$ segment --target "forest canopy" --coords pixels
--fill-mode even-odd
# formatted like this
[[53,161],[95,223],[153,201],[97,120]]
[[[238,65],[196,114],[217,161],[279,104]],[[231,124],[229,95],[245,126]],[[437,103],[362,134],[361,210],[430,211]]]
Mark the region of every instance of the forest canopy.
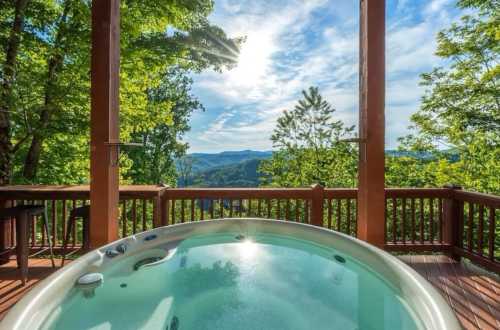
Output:
[[[0,43],[5,46],[0,50],[2,84],[0,98],[0,183],[79,183],[88,181],[89,163],[90,71],[90,25],[91,1],[73,0],[9,0],[0,3]],[[121,180],[132,182],[148,182],[173,181],[175,170],[172,159],[185,153],[187,145],[180,139],[188,129],[191,112],[203,110],[203,106],[190,91],[192,81],[189,75],[208,69],[219,71],[229,69],[237,63],[238,53],[242,38],[229,39],[223,30],[207,21],[214,5],[212,0],[154,1],[122,0],[121,7],[120,137],[124,141],[138,141],[144,143],[145,147],[125,156],[121,164]]]
[[[0,2],[0,75],[0,184],[19,183],[71,184],[89,182],[90,57],[90,0],[8,0]],[[208,19],[214,8],[213,0],[151,1],[121,0],[121,8],[120,137],[123,141],[140,142],[145,147],[128,150],[121,159],[121,181],[128,183],[166,183],[175,186],[179,181],[179,165],[189,146],[182,138],[190,128],[191,113],[204,110],[204,106],[192,91],[192,75],[207,70],[224,71],[235,67],[244,37],[232,38]],[[456,3],[468,14],[437,35],[436,54],[445,64],[421,75],[421,84],[425,89],[420,108],[411,117],[411,134],[400,138],[397,152],[386,156],[386,182],[388,186],[409,187],[442,186],[451,182],[472,190],[500,194],[500,96],[499,87],[500,65],[500,8],[496,0],[461,0]],[[231,169],[236,181],[248,183],[242,176],[251,172],[252,179],[261,178],[263,185],[290,187],[318,183],[333,187],[352,187],[357,185],[357,145],[342,141],[355,136],[355,129],[336,119],[335,100],[325,100],[317,87],[304,86],[304,92],[294,108],[282,112],[271,138],[275,151],[270,159]],[[201,174],[199,185],[214,181]]]

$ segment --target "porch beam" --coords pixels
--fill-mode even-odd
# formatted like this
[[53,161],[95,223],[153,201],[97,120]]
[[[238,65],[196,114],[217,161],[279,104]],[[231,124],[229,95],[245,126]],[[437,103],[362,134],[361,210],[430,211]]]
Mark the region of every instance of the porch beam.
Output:
[[120,27],[119,23],[120,9],[120,0],[92,0],[92,37],[91,70],[91,138],[90,198],[91,202],[90,247],[95,248],[117,239],[118,235],[119,171],[117,160],[117,149],[109,145],[119,141],[119,75],[120,53]]
[[359,134],[361,142],[359,150],[358,207],[358,224],[357,237],[379,247],[384,247],[385,233],[385,197],[384,190],[385,180],[384,176],[385,122],[384,110],[385,106],[385,0],[360,0],[360,11],[359,88]]

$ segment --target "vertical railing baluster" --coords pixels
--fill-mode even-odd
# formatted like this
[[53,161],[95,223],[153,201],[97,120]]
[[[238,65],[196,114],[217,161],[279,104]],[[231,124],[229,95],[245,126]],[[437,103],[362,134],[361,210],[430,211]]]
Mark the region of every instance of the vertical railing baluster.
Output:
[[224,199],[220,198],[222,199],[219,199],[220,217],[220,218],[224,218]]
[[442,245],[443,241],[443,200],[442,198],[438,198],[438,217],[439,235],[439,241]]
[[261,198],[258,198],[257,201],[257,216],[260,217],[261,217],[261,210],[262,212],[261,208],[262,208],[261,202]]
[[176,205],[176,201],[177,200],[173,199],[171,201],[171,214],[172,224],[176,224],[177,222],[176,211],[175,213]]
[[126,237],[127,235],[127,205],[126,200],[123,200],[122,203],[122,237]]
[[[10,238],[11,246],[17,246],[15,229],[16,227],[15,220],[16,222],[15,218],[11,218],[10,221]],[[16,203],[16,201],[15,200],[11,200],[10,203],[10,207],[15,207]]]
[[430,238],[429,240],[432,245],[434,242],[434,207],[433,198],[429,198],[429,227],[430,231],[429,232]]
[[299,204],[300,202],[297,198],[295,201],[295,222],[299,222],[300,216],[300,204]]
[[285,207],[285,217],[286,219],[284,220],[290,221],[290,201],[287,197]]
[[[43,224],[43,218],[41,215],[38,219],[40,220],[41,239],[40,245],[42,247],[46,246],[46,241],[47,239]],[[43,205],[46,210],[48,208],[47,204],[45,200],[37,202],[37,205]],[[48,219],[47,220],[48,222]],[[50,236],[50,233],[49,234]]]
[[181,199],[181,223],[184,223],[185,221],[185,199]]
[[341,230],[341,199],[336,199],[337,208],[336,209],[336,219],[337,231],[340,232]]
[[357,237],[358,223],[357,206],[357,199],[355,198],[354,197],[353,202],[354,214],[353,219],[355,223],[354,224],[354,232],[353,236],[356,237]]
[[397,201],[393,196],[392,201],[392,221],[393,219],[392,226],[392,240],[394,244],[396,244],[397,238]]
[[479,215],[478,223],[477,244],[478,254],[482,256],[483,254],[483,240],[484,220],[484,206],[482,203],[479,207]]
[[267,202],[267,218],[270,219],[271,217],[271,201],[268,197]]
[[252,217],[252,199],[250,198],[249,197],[248,202],[247,217]]
[[67,201],[68,200],[64,199],[62,201],[62,211],[61,209],[62,217],[61,236],[64,241],[66,239],[67,229]]
[[280,200],[278,197],[277,202],[277,219],[281,219],[281,211]]
[[142,230],[145,231],[147,230],[147,201],[146,199],[142,199]]
[[472,252],[473,248],[472,242],[473,230],[473,226],[474,208],[474,204],[471,202],[468,203],[469,207],[468,227],[467,234],[468,248],[469,252]]
[[134,198],[132,202],[132,234],[136,234],[137,232],[137,200]]
[[350,235],[351,233],[351,200],[352,199],[348,198],[346,200],[346,217],[347,219],[346,234]]
[[402,243],[405,244],[406,244],[406,205],[407,203],[406,198],[402,198],[402,224],[401,229]]
[[229,199],[229,217],[232,218],[233,216],[233,199],[231,199],[233,198]]
[[205,200],[204,198],[200,198],[199,200],[200,206],[200,221],[203,221],[204,219],[204,214]]
[[415,217],[416,213],[415,206],[415,199],[413,198],[412,197],[410,201],[411,215],[411,243],[414,244],[416,235],[415,234],[416,230],[415,223]]
[[425,199],[421,198],[419,200],[420,222],[420,243],[423,244],[425,240],[424,233],[425,220],[424,213],[424,200]]
[[[72,234],[71,232],[72,240],[72,246],[75,247],[77,243],[77,239],[76,220],[72,228]],[[72,202],[72,210],[74,210],[77,206],[77,201],[73,199]]]
[[[37,221],[36,217],[32,216],[31,217],[31,247],[34,247],[36,244]],[[33,200],[29,200],[27,204],[33,205],[34,203],[34,201]]]
[[195,221],[195,200],[193,199],[190,200],[191,214],[190,221],[193,222]]
[[489,210],[489,231],[488,235],[489,251],[489,259],[494,262],[495,255],[494,257],[495,245],[495,234],[496,222],[495,224],[496,218],[495,213],[496,211],[494,207],[490,207]]
[[307,223],[309,223],[309,219],[310,205],[310,200],[308,199],[306,199],[305,202],[304,218],[304,222]]
[[384,233],[384,242],[386,245],[389,240],[388,234],[389,228],[389,214],[388,199],[386,196],[384,203],[385,210],[385,214]]
[[57,241],[57,230],[56,232],[57,224],[57,205],[56,200],[52,200],[51,203],[51,241],[53,245],[56,245]]
[[464,245],[464,227],[465,221],[464,216],[465,216],[464,212],[465,203],[462,201],[457,201],[458,207],[458,219],[457,223],[458,227],[457,240],[458,247],[463,249]]
[[328,205],[327,208],[328,226],[329,229],[333,228],[332,227],[332,199],[330,198],[328,199],[327,200]]

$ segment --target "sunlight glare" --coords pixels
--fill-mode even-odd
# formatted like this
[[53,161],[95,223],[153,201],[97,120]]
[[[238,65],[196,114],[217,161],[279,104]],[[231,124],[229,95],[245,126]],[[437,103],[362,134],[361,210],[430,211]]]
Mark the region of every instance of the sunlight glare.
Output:
[[240,52],[237,66],[229,72],[230,79],[236,84],[242,86],[250,87],[259,85],[265,78],[267,71],[271,64],[271,56],[275,49],[274,48],[271,36],[263,32],[255,32],[248,35],[246,40],[243,44]]
[[252,240],[246,239],[245,240],[238,244],[238,249],[241,257],[245,259],[251,258],[255,256],[258,250],[258,245],[254,242]]

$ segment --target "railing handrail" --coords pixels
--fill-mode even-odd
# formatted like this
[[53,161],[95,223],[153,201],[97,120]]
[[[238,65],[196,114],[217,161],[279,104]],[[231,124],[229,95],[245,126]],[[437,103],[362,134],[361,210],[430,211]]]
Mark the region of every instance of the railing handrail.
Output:
[[448,198],[452,196],[452,190],[448,188],[386,188],[385,191],[386,198],[414,198],[425,197],[444,198]]
[[[201,220],[220,217],[249,215],[303,222],[335,229],[355,236],[357,229],[356,201],[358,188],[325,188],[318,185],[294,188],[267,187],[217,188],[173,188],[149,185],[121,185],[120,190],[121,225],[123,236],[154,227],[180,222]],[[440,251],[456,257],[466,257],[492,270],[500,270],[498,254],[496,226],[499,218],[500,196],[461,190],[457,185],[439,188],[385,188],[387,210],[385,228],[386,249],[393,251]],[[57,222],[64,221],[70,209],[76,205],[88,203],[89,189],[88,185],[62,186],[8,186],[0,187],[0,201],[53,201],[47,203],[54,229]],[[64,226],[52,231],[64,233]],[[46,241],[42,232],[41,241]],[[39,236],[33,235],[32,240]]]
[[241,198],[245,199],[250,198],[297,198],[302,199],[311,197],[311,188],[170,188],[165,191],[165,197],[171,199],[210,198]]
[[[0,200],[53,200],[76,199],[81,200],[90,198],[90,185],[11,185],[9,186],[0,186]],[[119,185],[120,199],[147,198],[154,198],[166,190],[168,187],[157,185]]]
[[463,190],[454,190],[454,198],[463,202],[472,202],[484,205],[489,207],[500,208],[500,196],[495,195],[476,192]]

